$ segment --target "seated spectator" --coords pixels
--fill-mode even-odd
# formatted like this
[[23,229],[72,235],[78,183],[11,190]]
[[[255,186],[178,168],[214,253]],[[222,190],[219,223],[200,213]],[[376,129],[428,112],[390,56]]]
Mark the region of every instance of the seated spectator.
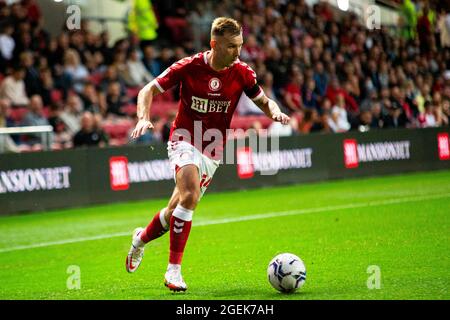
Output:
[[302,95],[303,106],[306,108],[311,109],[318,109],[319,104],[318,101],[318,97],[316,93],[315,92],[316,87],[314,79],[309,79],[305,85],[304,84]]
[[327,114],[327,115],[331,113],[332,105],[331,101],[326,97],[324,97],[321,102],[319,112],[322,115]]
[[414,84],[415,83],[411,80],[407,80],[404,84],[403,86],[403,90],[405,95],[405,100],[411,108],[413,113],[413,115],[416,119],[417,115],[418,117],[419,111],[416,98],[417,94],[418,96],[418,91]]
[[120,83],[118,82],[111,82],[108,87],[108,89],[106,97],[106,103],[107,107],[106,111],[106,115],[125,116],[126,114],[120,109],[128,102],[128,98],[125,96],[121,96],[120,91]]
[[434,111],[433,109],[436,118],[436,122],[437,126],[448,126],[449,124],[449,118],[443,111],[443,109],[441,105],[434,104],[434,102],[433,101],[434,107]]
[[43,105],[42,98],[38,95],[33,95],[30,99],[29,110],[25,116],[22,125],[27,126],[36,126],[47,125],[49,124],[46,117],[45,116],[43,110]]
[[83,89],[85,83],[88,79],[89,73],[85,66],[80,63],[80,57],[77,51],[73,49],[68,49],[65,53],[64,58],[64,62],[63,75],[65,82],[65,88],[67,89],[74,88],[76,92],[81,93]]
[[450,99],[445,99],[442,103],[442,110],[443,116],[447,118],[447,127],[450,123]]
[[35,94],[39,94],[40,81],[39,74],[38,70],[34,67],[34,57],[31,51],[25,51],[20,56],[20,62],[25,71],[25,75],[24,80],[26,91],[28,96],[31,96]]
[[350,128],[350,124],[348,122],[346,123],[341,121],[341,117],[340,110],[335,108],[333,108],[329,117],[327,118],[328,122],[328,126],[331,130],[333,132],[337,133],[342,132],[346,132]]
[[125,95],[126,93],[126,85],[124,79],[120,76],[118,71],[116,67],[113,65],[111,65],[107,67],[107,68],[103,78],[101,81],[100,86],[99,88],[101,92],[107,92],[109,84],[112,82],[118,82],[120,83],[121,91],[121,95]]
[[408,120],[406,115],[402,108],[397,105],[395,105],[395,106],[391,104],[387,109],[388,110],[388,114],[386,115],[384,124],[384,128],[403,128],[407,126]]
[[253,34],[249,34],[247,37],[245,42],[242,48],[241,53],[240,59],[244,61],[249,61],[264,60],[264,53],[260,46],[258,44],[256,38]]
[[102,147],[106,146],[108,142],[107,138],[105,134],[102,130],[97,128],[96,121],[93,114],[90,112],[84,112],[81,119],[81,129],[77,132],[73,138],[73,144],[74,148],[79,147],[88,146],[86,147],[97,146]]
[[426,101],[430,101],[432,98],[430,92],[430,87],[428,84],[424,83],[418,88],[420,88],[418,93],[415,98],[415,102],[419,113],[424,113],[425,111],[425,103]]
[[304,112],[303,117],[300,122],[298,126],[298,131],[303,134],[314,132],[324,131],[326,128],[322,121],[322,117],[320,117],[316,109],[306,109]]
[[[5,99],[0,99],[0,128],[8,127],[13,126],[13,122],[10,117],[11,107],[9,100]],[[10,135],[5,135],[7,136],[3,137],[4,140],[3,151],[0,147],[0,151],[13,152],[20,152],[20,150]]]
[[122,50],[118,51],[116,50],[113,57],[113,61],[111,65],[114,66],[117,71],[119,78],[123,80],[126,86],[130,86],[128,82],[131,81],[127,78],[129,77],[127,65],[127,56],[126,51]]
[[365,110],[360,113],[359,117],[354,129],[358,130],[360,132],[366,132],[370,130],[371,127],[372,129],[372,123],[373,121],[372,114],[369,110]]
[[99,43],[97,44],[97,48],[101,54],[104,60],[105,64],[110,64],[112,60],[112,56],[113,48],[109,47],[110,36],[108,31],[106,29],[100,33],[99,36]]
[[38,94],[42,97],[44,105],[47,106],[51,104],[53,99],[52,97],[52,93],[54,89],[54,83],[50,68],[42,68],[39,72],[39,81],[37,90],[38,90],[37,94]]
[[127,67],[127,71],[126,72],[128,81],[127,82],[128,86],[135,87],[141,87],[145,85],[149,82],[153,80],[153,76],[146,69],[144,65],[139,58],[137,50],[130,51],[129,57],[126,63]]
[[421,114],[420,114],[418,119],[421,127],[425,128],[428,127],[436,127],[437,125],[437,120],[435,111],[433,105],[431,101],[426,101],[424,105],[425,111]]
[[11,104],[9,100],[7,99],[0,99],[0,127],[9,127],[14,126],[14,122],[11,118]]
[[330,128],[334,132],[345,132],[349,130],[351,126],[348,120],[347,112],[345,106],[345,102],[343,94],[339,94],[336,98],[336,103],[331,110],[330,116],[328,120],[328,124]]
[[284,94],[285,102],[286,106],[290,109],[291,112],[299,111],[303,108],[302,101],[301,92],[301,88],[304,82],[303,75],[300,70],[298,66],[293,66],[291,72],[290,80],[286,86],[282,90]]
[[[344,94],[347,98],[346,102],[347,106],[347,110],[350,114],[355,115],[359,114],[360,111],[359,106],[360,102],[361,104],[362,96],[359,84],[358,79],[355,75],[350,75],[350,80],[344,82]],[[352,103],[355,102],[354,104]]]
[[410,106],[408,104],[405,100],[405,94],[403,90],[402,92],[398,86],[393,86],[391,90],[391,96],[392,106],[395,108],[401,108],[405,114],[405,115],[408,120],[410,123],[413,119],[413,113]]
[[155,50],[153,46],[145,46],[143,50],[143,56],[142,60],[144,65],[149,73],[154,77],[156,77],[161,74],[162,70],[161,65],[157,59],[156,58]]
[[15,41],[12,36],[14,33],[14,27],[10,22],[0,26],[0,73],[5,72],[8,63],[12,61],[13,57],[13,54],[15,46]]
[[375,89],[371,89],[368,93],[367,96],[362,102],[360,106],[360,109],[362,111],[360,112],[369,110],[370,111],[372,106],[378,99],[378,93]]
[[[273,74],[269,71],[267,71],[263,73],[263,77],[260,83],[260,85],[267,97],[271,99],[277,103],[280,108],[282,112],[287,114],[289,111],[280,101],[275,93]],[[258,113],[261,114],[263,113]]]
[[173,58],[175,62],[182,59],[188,56],[188,55],[183,47],[179,46],[178,46],[174,48]]
[[324,96],[326,93],[326,91],[328,83],[328,76],[324,69],[323,64],[322,62],[318,62],[315,67],[314,77],[313,75],[316,87],[316,91],[319,96]]
[[338,78],[335,76],[331,78],[330,84],[327,88],[326,93],[327,98],[329,98],[333,104],[336,104],[336,97],[339,95],[343,95],[344,98],[347,111],[349,111],[357,113],[359,109],[357,104],[354,98],[349,95],[349,93],[340,86]]
[[[22,122],[22,126],[42,126],[49,125],[48,121],[44,114],[42,98],[38,95],[33,95],[30,99],[29,110],[25,116]],[[26,136],[25,143],[30,146],[41,145],[43,141],[42,140],[42,134],[30,134]]]
[[62,112],[61,111],[60,117],[71,134],[73,135],[80,130],[80,123],[83,107],[81,100],[78,95],[75,94],[68,96],[66,105]]
[[60,103],[53,103],[50,107],[48,119],[49,124],[53,127],[54,136],[53,139],[52,149],[57,150],[65,149],[72,147],[72,135],[70,131],[61,117],[63,108],[63,105]]
[[380,129],[384,127],[384,116],[382,112],[381,102],[377,101],[373,103],[370,110],[372,115],[372,121],[370,127],[376,129]]
[[0,98],[8,99],[11,103],[13,107],[16,106],[24,106],[28,105],[29,101],[25,88],[24,78],[25,76],[25,70],[20,67],[14,67],[12,74],[8,76],[1,82],[0,87]]
[[101,113],[105,111],[106,111],[106,107],[103,102],[102,98],[99,94],[95,86],[91,83],[87,83],[84,88],[83,91],[80,96],[83,102],[84,110],[84,111],[88,111],[94,113]]
[[161,70],[163,71],[172,65],[175,61],[175,59],[173,58],[171,50],[168,48],[164,47],[161,51],[158,60],[158,62],[161,66]]

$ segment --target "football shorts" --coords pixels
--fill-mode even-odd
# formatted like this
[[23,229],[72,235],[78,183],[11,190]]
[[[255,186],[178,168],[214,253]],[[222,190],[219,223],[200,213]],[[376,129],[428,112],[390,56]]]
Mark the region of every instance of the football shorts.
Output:
[[214,160],[202,154],[199,150],[189,143],[182,141],[173,142],[169,140],[167,148],[169,159],[174,175],[174,179],[176,184],[176,174],[181,167],[191,164],[194,164],[198,169],[200,184],[200,200],[204,193],[205,193],[220,162],[219,160]]

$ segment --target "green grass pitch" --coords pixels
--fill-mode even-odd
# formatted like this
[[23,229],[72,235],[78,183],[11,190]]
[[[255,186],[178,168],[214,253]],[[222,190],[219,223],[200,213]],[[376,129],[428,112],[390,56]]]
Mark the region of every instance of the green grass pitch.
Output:
[[[162,199],[4,217],[0,218],[0,299],[238,299],[450,299],[450,171],[436,172],[319,183],[204,195],[194,215],[194,223],[183,260],[183,275],[189,287],[188,292],[175,294],[163,286],[163,277],[168,258],[168,234],[147,245],[143,262],[135,274],[125,272],[125,258],[130,245],[131,233],[136,226],[145,226],[159,208],[165,206],[167,199]],[[298,293],[287,295],[276,292],[269,284],[266,277],[267,266],[272,257],[281,252],[289,252],[299,255],[305,263],[307,270],[306,283]],[[68,289],[67,282],[71,275],[69,265],[80,269],[80,289]],[[380,271],[380,288],[369,289],[367,283],[372,283],[373,273],[368,272],[369,266],[377,266]]]

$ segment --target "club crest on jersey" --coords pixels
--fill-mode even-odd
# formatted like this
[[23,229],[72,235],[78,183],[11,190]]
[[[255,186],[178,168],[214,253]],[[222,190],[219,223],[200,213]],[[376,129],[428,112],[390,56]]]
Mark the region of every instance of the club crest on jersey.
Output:
[[211,78],[209,82],[209,89],[213,91],[217,91],[221,89],[222,85],[220,80],[217,78]]

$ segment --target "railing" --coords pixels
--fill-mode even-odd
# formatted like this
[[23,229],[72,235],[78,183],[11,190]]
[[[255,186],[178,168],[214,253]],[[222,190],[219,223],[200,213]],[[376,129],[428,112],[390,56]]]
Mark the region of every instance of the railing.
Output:
[[44,150],[50,150],[53,137],[53,127],[49,125],[42,126],[32,126],[20,127],[0,128],[0,153],[6,152],[6,140],[9,134],[40,134],[41,138],[41,143]]

